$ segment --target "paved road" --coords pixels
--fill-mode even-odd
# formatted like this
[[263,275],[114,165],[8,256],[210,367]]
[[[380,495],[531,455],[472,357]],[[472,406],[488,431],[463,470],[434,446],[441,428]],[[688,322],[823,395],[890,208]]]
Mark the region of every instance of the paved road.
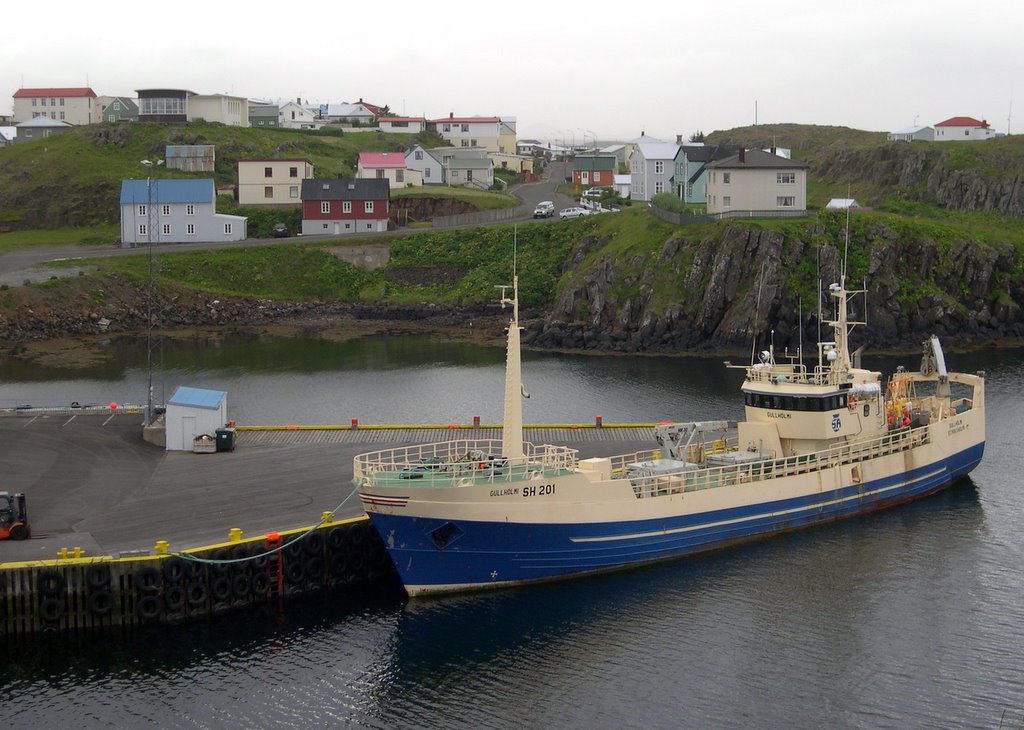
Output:
[[[47,280],[58,275],[76,275],[80,269],[88,269],[87,261],[83,261],[84,267],[57,269],[44,266],[48,262],[67,259],[86,260],[90,258],[125,255],[138,255],[146,253],[146,248],[124,249],[113,246],[78,246],[37,247],[12,251],[0,255],[0,285],[19,286],[27,280],[33,282]],[[364,239],[406,235],[422,232],[423,228],[413,231],[403,229],[386,233],[352,234],[341,236],[306,236],[301,238],[275,239],[251,239],[235,242],[203,242],[159,245],[153,248],[160,256],[185,252],[239,246],[289,245],[298,241],[309,242],[354,243]],[[542,200],[554,201],[556,210],[574,204],[573,198],[553,192],[568,173],[568,163],[552,162],[540,182],[516,186],[511,192],[523,201],[514,220],[499,223],[531,221],[533,208]]]
[[[229,528],[239,527],[247,537],[316,524],[322,512],[335,509],[352,491],[352,460],[359,453],[448,438],[435,430],[339,432],[298,431],[239,432],[235,452],[208,454],[169,452],[142,441],[140,415],[39,415],[0,416],[0,490],[25,493],[33,538],[24,542],[0,541],[0,563],[53,558],[60,548],[82,547],[90,555],[110,555],[133,550],[152,550],[156,539],[168,540],[174,550],[225,542]],[[627,453],[656,447],[650,429],[605,429],[545,429],[528,437],[538,442],[571,445],[584,457]],[[359,499],[353,495],[338,514],[339,519],[364,514]],[[493,433],[479,433],[480,438],[496,437]]]

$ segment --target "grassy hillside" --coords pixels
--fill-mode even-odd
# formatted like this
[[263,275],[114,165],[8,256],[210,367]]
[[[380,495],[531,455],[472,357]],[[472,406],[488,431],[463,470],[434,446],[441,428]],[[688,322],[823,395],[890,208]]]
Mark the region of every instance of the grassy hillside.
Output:
[[884,132],[870,132],[843,127],[792,124],[772,124],[717,131],[707,136],[707,143],[740,145],[767,149],[774,146],[791,149],[793,158],[809,164],[808,187],[808,205],[818,209],[834,197],[853,197],[865,204],[887,207],[891,201],[908,199],[960,208],[954,193],[952,200],[941,197],[935,188],[952,175],[976,175],[979,179],[1005,187],[992,195],[1005,198],[1024,165],[1024,136],[1001,137],[981,142],[888,142]]
[[[239,158],[282,157],[308,158],[314,163],[316,177],[353,176],[359,151],[402,150],[410,136],[372,132],[286,130],[244,128],[197,122],[173,125],[141,124],[120,125],[104,124],[77,127],[59,136],[0,149],[0,224],[20,229],[43,229],[116,223],[119,215],[118,200],[121,179],[146,177],[147,170],[139,161],[163,159],[167,144],[212,144],[216,146],[215,182],[219,186],[236,183],[236,163]],[[209,177],[209,173],[185,173],[158,168],[157,176],[190,177]]]

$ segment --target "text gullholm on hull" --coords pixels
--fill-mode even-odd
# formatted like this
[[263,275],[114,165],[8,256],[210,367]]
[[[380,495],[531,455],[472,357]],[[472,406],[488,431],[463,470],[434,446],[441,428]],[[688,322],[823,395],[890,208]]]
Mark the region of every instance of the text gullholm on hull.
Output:
[[800,354],[781,363],[770,348],[743,370],[744,421],[715,421],[667,424],[656,428],[658,448],[638,453],[580,460],[576,449],[523,442],[517,281],[513,282],[511,303],[502,441],[462,439],[363,454],[354,459],[354,477],[368,515],[380,533],[409,595],[469,590],[557,579],[668,559],[869,512],[933,494],[972,470],[982,458],[985,443],[984,376],[948,372],[937,338],[927,341],[920,371],[898,371],[888,379],[852,363],[848,337],[856,323],[847,319],[848,292],[843,282],[829,287],[836,309],[832,341],[817,344],[816,364],[805,365]]

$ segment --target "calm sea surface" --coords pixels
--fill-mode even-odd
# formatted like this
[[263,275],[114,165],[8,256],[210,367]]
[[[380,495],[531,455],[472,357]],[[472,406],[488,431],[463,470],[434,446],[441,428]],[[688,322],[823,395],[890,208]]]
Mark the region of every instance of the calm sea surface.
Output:
[[[0,696],[9,728],[64,727],[439,727],[828,727],[908,728],[1024,727],[1024,547],[1021,444],[1024,440],[1024,351],[997,350],[946,356],[951,369],[988,371],[987,452],[975,474],[948,492],[917,504],[696,559],[618,574],[512,591],[412,602],[390,593],[356,598],[335,594],[288,605],[283,613],[254,613],[139,634],[35,639],[6,649],[0,668]],[[214,340],[166,342],[155,381],[157,401],[181,384],[227,390],[229,416],[241,423],[429,423],[500,419],[503,351],[423,338],[376,337],[344,343],[228,337]],[[526,421],[551,422],[688,420],[741,416],[740,375],[713,359],[596,357],[525,353]],[[115,363],[79,370],[24,366],[0,359],[0,405],[146,402],[145,346],[116,339],[107,345]],[[917,367],[917,357],[868,359],[864,363],[888,373],[898,364]]]

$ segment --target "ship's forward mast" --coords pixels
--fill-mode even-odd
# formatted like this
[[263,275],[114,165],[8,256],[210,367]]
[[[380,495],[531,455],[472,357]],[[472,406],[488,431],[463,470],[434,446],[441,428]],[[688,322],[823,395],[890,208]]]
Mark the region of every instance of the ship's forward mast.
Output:
[[523,391],[521,372],[520,334],[518,299],[518,276],[514,273],[511,299],[507,295],[509,286],[503,285],[498,287],[501,291],[500,303],[503,309],[507,304],[512,306],[512,316],[508,327],[504,400],[502,447],[502,455],[509,459],[524,459],[522,403]]
[[819,366],[826,365],[832,373],[844,373],[849,371],[853,366],[849,341],[849,336],[855,326],[866,325],[866,321],[853,321],[849,319],[849,303],[852,296],[859,294],[866,295],[866,289],[851,291],[846,288],[846,278],[844,273],[838,282],[830,285],[829,292],[835,300],[836,319],[826,322],[833,329],[833,341],[819,343]]

